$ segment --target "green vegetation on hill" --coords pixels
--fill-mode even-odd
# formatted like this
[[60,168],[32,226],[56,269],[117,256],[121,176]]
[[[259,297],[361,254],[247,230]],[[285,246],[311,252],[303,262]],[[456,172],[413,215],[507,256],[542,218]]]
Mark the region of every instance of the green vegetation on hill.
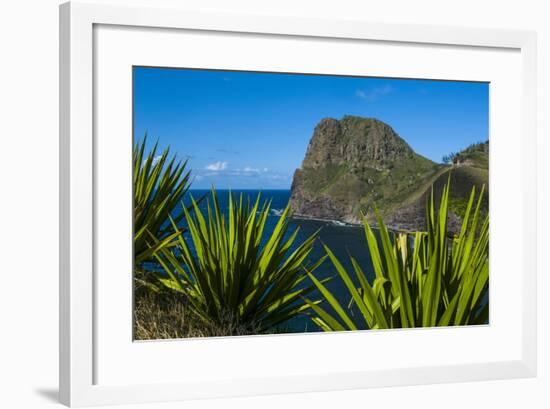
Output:
[[[449,199],[449,209],[460,219],[464,214],[471,187],[476,186],[478,190],[488,183],[488,142],[476,143],[457,153],[451,154],[444,159],[452,164],[438,164],[418,154],[388,125],[376,119],[346,116],[340,120],[323,119],[315,128],[301,167],[295,171],[290,202],[295,214],[312,218],[340,220],[358,224],[365,213],[370,221],[374,220],[374,208],[378,210],[391,228],[407,230],[419,230],[424,228],[426,218],[422,211],[426,198],[433,184],[438,196],[451,171],[453,190]],[[484,196],[481,212],[486,213],[488,206],[488,194]],[[456,216],[451,223],[451,230],[459,225]]]
[[469,166],[473,166],[483,168],[488,168],[489,164],[488,160],[489,150],[489,141],[484,141],[486,142],[481,142],[472,144],[463,150],[457,153],[453,152],[449,154],[444,156],[442,160],[444,163],[455,164],[455,165],[467,163]]
[[[485,192],[481,204],[481,213],[484,217],[488,212],[489,201],[488,184],[488,169],[484,169],[480,168],[463,166],[464,167],[454,168],[451,172],[451,183],[455,188],[451,193],[449,201],[449,208],[453,213],[462,218],[465,212],[467,204],[469,191],[474,185],[479,192],[483,186],[485,186]],[[436,183],[438,190],[443,182],[443,177],[437,180]]]
[[299,177],[304,181],[304,187],[310,192],[313,199],[321,199],[329,196],[335,203],[350,203],[352,216],[360,217],[360,213],[365,211],[371,213],[375,204],[384,215],[388,213],[407,202],[417,194],[421,194],[434,181],[434,177],[440,174],[444,167],[433,163],[417,154],[409,158],[405,158],[386,169],[379,170],[367,167],[355,168],[348,164],[332,165],[317,169],[303,169]]
[[[489,203],[489,191],[488,187],[489,177],[489,141],[473,144],[462,151],[453,154],[453,165],[450,169],[451,173],[451,183],[453,187],[449,200],[449,208],[453,213],[462,218],[466,209],[469,192],[474,185],[479,193],[483,185],[486,187],[481,204],[480,211],[483,217],[488,213]],[[434,184],[434,188],[439,192],[446,181],[446,176],[442,175]]]
[[364,212],[371,216],[375,205],[383,215],[388,215],[398,208],[420,196],[445,169],[444,165],[437,164],[418,154],[388,125],[376,119],[346,116],[340,120],[328,118],[321,121],[316,127],[308,147],[301,169],[296,170],[292,186],[291,205],[296,214],[315,218],[337,219],[358,224]]

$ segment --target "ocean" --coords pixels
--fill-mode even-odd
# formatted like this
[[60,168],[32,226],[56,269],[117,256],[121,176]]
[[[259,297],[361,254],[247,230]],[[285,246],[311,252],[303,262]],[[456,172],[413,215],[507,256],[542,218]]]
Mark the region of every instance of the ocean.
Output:
[[[319,234],[318,239],[310,256],[310,261],[314,262],[324,256],[325,252],[321,242],[328,246],[351,275],[355,278],[349,255],[353,255],[367,275],[372,279],[374,275],[370,259],[363,228],[357,226],[343,225],[337,222],[300,219],[295,218],[291,222],[288,235],[299,229],[294,248],[318,230]],[[252,201],[256,199],[257,195],[261,193],[261,200],[272,200],[271,207],[264,232],[264,237],[269,236],[279,220],[279,216],[286,206],[290,197],[290,190],[232,190],[233,194],[249,196]],[[320,279],[334,277],[326,285],[339,301],[342,306],[347,306],[350,301],[350,295],[342,280],[338,277],[330,260],[326,260],[315,272],[315,276]],[[292,332],[317,331],[316,326],[307,316],[303,315],[285,323],[284,331]],[[222,211],[227,212],[229,194],[229,190],[216,190]],[[210,190],[189,190],[185,202],[189,202],[190,196],[198,198],[204,195],[210,195]],[[199,204],[202,209],[206,209],[206,199]],[[314,293],[308,297],[315,300],[318,294]],[[330,310],[328,305],[323,306]]]

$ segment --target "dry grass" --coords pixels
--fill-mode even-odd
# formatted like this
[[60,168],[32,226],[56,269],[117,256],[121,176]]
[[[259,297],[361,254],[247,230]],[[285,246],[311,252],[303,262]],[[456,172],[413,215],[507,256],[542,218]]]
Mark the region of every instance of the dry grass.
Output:
[[181,338],[209,337],[222,336],[255,335],[260,333],[256,326],[246,326],[240,325],[229,315],[224,319],[221,325],[215,325],[200,321],[186,305],[186,300],[176,293],[155,293],[142,287],[135,290],[134,319],[134,339],[139,340],[174,339]]

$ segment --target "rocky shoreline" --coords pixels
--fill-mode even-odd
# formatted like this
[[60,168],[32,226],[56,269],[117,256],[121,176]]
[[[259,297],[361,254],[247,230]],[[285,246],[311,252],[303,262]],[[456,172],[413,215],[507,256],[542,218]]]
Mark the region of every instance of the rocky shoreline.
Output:
[[[299,220],[308,220],[326,223],[330,224],[334,226],[358,228],[364,227],[362,223],[352,223],[331,219],[317,218],[306,215],[298,214],[294,214],[292,217]],[[385,222],[386,228],[390,231],[398,233],[413,233],[417,231],[425,231],[425,218],[424,220],[424,224],[420,229],[418,224],[401,223]],[[450,211],[448,217],[448,232],[451,234],[457,234],[460,230],[460,218]],[[378,229],[378,223],[371,223],[370,226],[374,229]]]

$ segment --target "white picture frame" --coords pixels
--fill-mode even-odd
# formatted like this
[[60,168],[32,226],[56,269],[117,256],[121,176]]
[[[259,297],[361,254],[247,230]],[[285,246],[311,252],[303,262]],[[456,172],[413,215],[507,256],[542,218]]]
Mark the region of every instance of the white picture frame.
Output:
[[[536,151],[536,35],[532,32],[415,25],[402,25],[367,22],[325,20],[253,15],[240,15],[138,7],[125,7],[71,2],[60,5],[60,399],[65,405],[74,406],[194,399],[200,398],[311,391],[523,377],[536,376]],[[520,353],[501,360],[468,362],[382,370],[354,370],[302,375],[272,376],[202,380],[198,382],[164,382],[103,384],[97,380],[97,315],[94,306],[100,294],[94,276],[96,261],[94,251],[98,238],[94,230],[96,179],[94,175],[98,152],[94,142],[94,116],[98,108],[94,99],[94,28],[98,25],[198,31],[203,32],[254,34],[324,39],[343,39],[389,43],[511,50],[519,52],[521,63],[521,137],[517,143],[521,144],[523,154],[521,179],[522,203],[522,272],[516,272],[521,283],[521,316]],[[297,342],[299,336],[276,338],[287,342]]]

